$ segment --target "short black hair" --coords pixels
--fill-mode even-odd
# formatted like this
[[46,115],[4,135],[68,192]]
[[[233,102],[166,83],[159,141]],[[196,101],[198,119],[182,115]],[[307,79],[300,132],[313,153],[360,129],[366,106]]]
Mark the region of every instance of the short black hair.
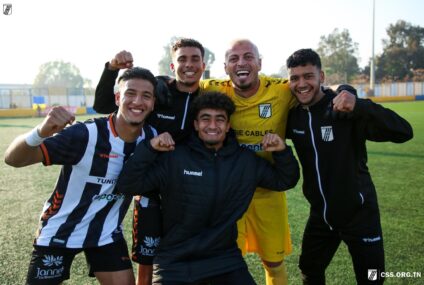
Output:
[[149,81],[153,86],[155,91],[157,84],[157,80],[153,74],[147,69],[140,67],[134,67],[132,68],[126,69],[118,79],[118,84],[122,81],[127,81],[131,79],[143,79]]
[[319,68],[317,69],[321,69],[321,62],[320,57],[314,50],[310,49],[300,49],[296,51],[291,55],[290,55],[286,62],[286,64],[287,68],[291,68],[299,66],[304,66],[308,64],[310,64]]
[[205,50],[202,44],[199,42],[193,39],[189,38],[180,38],[174,43],[173,44],[171,48],[171,54],[174,55],[177,50],[183,47],[193,47],[198,48],[201,52],[202,59],[204,59],[205,51]]
[[235,109],[235,105],[231,99],[226,95],[222,93],[218,92],[205,92],[200,95],[192,102],[191,109],[191,115],[196,118],[200,111],[204,109],[224,110],[229,118],[234,113]]

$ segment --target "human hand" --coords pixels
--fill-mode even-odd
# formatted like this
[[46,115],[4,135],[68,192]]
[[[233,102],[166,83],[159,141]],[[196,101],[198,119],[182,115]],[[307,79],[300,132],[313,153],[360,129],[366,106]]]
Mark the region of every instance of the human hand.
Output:
[[354,109],[356,101],[356,95],[352,94],[351,92],[346,90],[342,90],[333,100],[333,110],[337,112],[352,112]]
[[67,126],[65,125],[72,124],[75,120],[75,116],[71,113],[61,106],[56,106],[51,109],[41,124],[37,127],[38,131],[40,137],[44,138],[52,136],[54,134],[59,132]]
[[116,54],[114,58],[109,62],[109,69],[114,70],[129,68],[132,68],[133,66],[133,58],[131,53],[124,50]]
[[268,152],[275,151],[281,151],[285,149],[286,147],[286,145],[282,138],[276,134],[271,133],[267,133],[263,138],[261,144],[264,151],[270,151]]
[[172,137],[168,132],[165,132],[155,137],[150,140],[151,147],[157,151],[163,151],[163,152],[167,151],[171,151],[175,149],[175,143]]

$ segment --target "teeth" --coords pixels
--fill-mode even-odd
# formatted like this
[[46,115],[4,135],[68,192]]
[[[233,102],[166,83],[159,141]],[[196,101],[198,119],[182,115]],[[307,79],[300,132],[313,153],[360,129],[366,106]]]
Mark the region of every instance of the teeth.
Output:
[[247,71],[238,71],[237,74],[239,76],[248,76],[249,74],[249,72]]
[[185,74],[189,76],[192,76],[196,73],[194,72],[185,72]]
[[136,109],[132,109],[131,111],[135,113],[142,113],[143,111],[144,110]]

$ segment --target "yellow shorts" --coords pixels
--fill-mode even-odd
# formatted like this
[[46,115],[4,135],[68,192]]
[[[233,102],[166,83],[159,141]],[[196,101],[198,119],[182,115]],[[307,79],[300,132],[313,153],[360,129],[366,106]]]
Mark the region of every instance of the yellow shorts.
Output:
[[238,228],[238,245],[244,255],[248,252],[254,252],[258,253],[261,259],[272,262],[282,261],[285,256],[289,255],[292,251],[290,232],[288,221],[288,213],[286,196],[284,192],[278,192],[257,188],[251,203],[248,209],[241,219],[237,222]]

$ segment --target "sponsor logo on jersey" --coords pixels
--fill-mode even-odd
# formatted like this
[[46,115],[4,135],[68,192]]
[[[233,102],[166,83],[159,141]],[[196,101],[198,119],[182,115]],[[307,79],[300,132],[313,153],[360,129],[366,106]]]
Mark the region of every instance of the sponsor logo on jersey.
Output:
[[[63,256],[44,255],[44,258],[42,259],[43,265],[47,268],[43,268],[37,267],[36,277],[34,278],[39,279],[48,279],[61,277],[64,271],[64,266],[62,266],[63,260]],[[49,267],[53,267],[55,266],[59,268],[48,268]]]
[[174,120],[175,120],[175,116],[176,118],[175,114],[174,116],[170,116],[162,114],[159,114],[158,112],[157,116],[159,119]]
[[236,136],[255,136],[262,137],[266,135],[268,133],[274,133],[273,130],[234,130],[236,134]]
[[332,127],[333,126],[322,126],[321,129],[322,140],[327,142],[335,140],[334,139],[333,132]]
[[97,195],[93,196],[92,201],[98,201],[105,200],[109,202],[112,201],[116,201],[122,199],[123,199],[126,197],[122,194],[99,194],[101,195]]
[[117,178],[107,178],[97,177],[96,179],[98,184],[109,184],[113,185],[116,184],[117,180]]
[[197,176],[201,177],[202,175],[202,171],[194,171],[186,170],[184,169],[183,173],[184,175],[193,176]]
[[256,152],[264,150],[263,149],[261,144],[247,144],[241,143],[240,146],[245,147]]
[[259,117],[262,118],[268,118],[272,116],[272,112],[271,103],[267,103],[263,104],[259,104],[258,109],[259,107]]

